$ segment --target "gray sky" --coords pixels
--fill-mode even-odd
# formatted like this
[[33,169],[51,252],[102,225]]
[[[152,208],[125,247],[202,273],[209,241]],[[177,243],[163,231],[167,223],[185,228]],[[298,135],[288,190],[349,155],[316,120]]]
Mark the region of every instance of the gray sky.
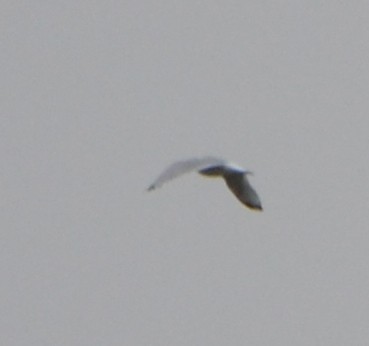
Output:
[[[1,2],[1,97],[0,244],[0,337],[2,345],[126,345],[133,346],[180,345],[307,345],[368,345],[369,335],[368,135],[369,41],[368,1],[343,2],[301,1],[72,1],[54,2],[17,0]],[[150,194],[143,191],[167,164],[178,159],[209,154],[228,158],[257,173],[250,181],[261,196],[265,212],[252,212],[241,205],[225,187],[223,182],[190,175]]]

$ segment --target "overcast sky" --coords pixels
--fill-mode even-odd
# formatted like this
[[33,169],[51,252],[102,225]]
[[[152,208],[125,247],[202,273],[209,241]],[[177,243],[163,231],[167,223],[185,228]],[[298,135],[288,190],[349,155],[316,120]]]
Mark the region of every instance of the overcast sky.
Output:
[[[369,9],[367,1],[195,1],[90,1],[1,1],[0,124],[0,230],[0,345],[94,346],[109,345],[146,346],[178,345],[329,346],[367,346],[369,341],[369,96]],[[205,155],[223,156],[256,173],[249,180],[261,196],[264,212],[251,211],[239,203],[224,185],[223,181],[191,174],[149,194],[144,190],[171,161]]]

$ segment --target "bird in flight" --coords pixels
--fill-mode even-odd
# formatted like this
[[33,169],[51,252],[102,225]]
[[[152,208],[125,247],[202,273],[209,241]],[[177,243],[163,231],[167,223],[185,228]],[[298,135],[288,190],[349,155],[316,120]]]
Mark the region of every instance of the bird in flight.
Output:
[[262,210],[262,206],[259,198],[256,192],[250,184],[246,176],[253,173],[236,165],[219,158],[208,156],[210,157],[194,158],[176,162],[166,168],[152,184],[146,189],[149,191],[156,189],[166,182],[189,172],[196,171],[202,175],[209,177],[222,177],[229,188],[241,203],[250,208],[256,210]]

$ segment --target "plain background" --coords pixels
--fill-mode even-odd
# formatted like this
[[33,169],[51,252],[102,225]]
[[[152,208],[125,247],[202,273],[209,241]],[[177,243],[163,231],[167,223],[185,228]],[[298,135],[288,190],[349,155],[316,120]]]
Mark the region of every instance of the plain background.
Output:
[[[369,344],[369,183],[368,140],[369,118],[369,9],[367,1],[194,1],[95,1],[91,0],[63,1],[1,1],[0,186],[0,341],[1,345],[132,345],[248,345],[365,346]],[[223,156],[256,173],[251,182],[262,198],[264,212],[253,212],[242,206],[220,181],[191,174],[149,194],[144,190],[171,161],[205,155]]]

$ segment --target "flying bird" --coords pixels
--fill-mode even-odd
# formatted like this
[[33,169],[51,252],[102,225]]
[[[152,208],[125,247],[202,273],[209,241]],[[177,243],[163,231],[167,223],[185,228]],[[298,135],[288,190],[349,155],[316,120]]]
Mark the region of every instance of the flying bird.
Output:
[[148,188],[149,191],[156,189],[166,182],[189,172],[196,171],[202,175],[209,177],[222,177],[225,181],[227,185],[241,203],[250,208],[256,210],[262,210],[262,206],[259,198],[256,192],[250,184],[247,178],[247,175],[252,175],[252,172],[244,169],[232,163],[230,163],[222,159],[214,157],[206,157],[202,158],[194,158],[182,161],[175,162],[162,172],[159,176]]

